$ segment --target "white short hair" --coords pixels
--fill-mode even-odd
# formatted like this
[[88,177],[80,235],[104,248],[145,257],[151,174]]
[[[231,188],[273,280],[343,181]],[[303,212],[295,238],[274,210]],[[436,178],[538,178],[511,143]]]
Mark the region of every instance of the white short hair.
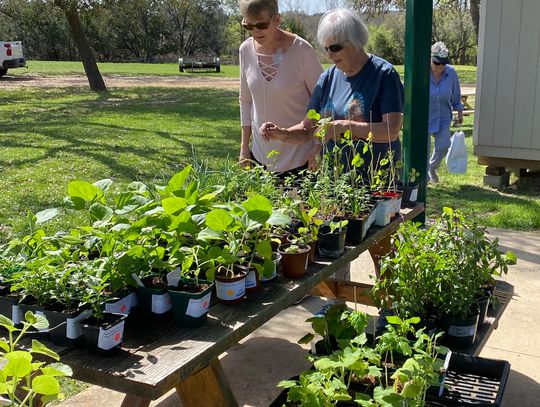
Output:
[[329,42],[342,44],[343,45],[350,44],[359,49],[363,49],[368,42],[369,34],[368,28],[360,16],[356,12],[346,9],[329,10],[322,16],[318,26],[317,39],[322,46],[331,45]]

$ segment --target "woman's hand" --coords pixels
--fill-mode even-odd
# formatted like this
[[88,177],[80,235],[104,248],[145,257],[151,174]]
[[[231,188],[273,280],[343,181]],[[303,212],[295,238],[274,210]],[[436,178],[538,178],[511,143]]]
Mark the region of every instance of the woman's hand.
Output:
[[250,151],[245,152],[241,150],[239,158],[239,163],[242,168],[245,168],[251,166],[252,158],[251,160],[251,155]]
[[287,129],[281,128],[271,122],[266,122],[260,127],[259,131],[262,137],[267,141],[271,140],[288,141],[288,133]]
[[459,126],[463,124],[463,113],[462,111],[458,111],[457,116],[453,123],[454,128],[455,127]]

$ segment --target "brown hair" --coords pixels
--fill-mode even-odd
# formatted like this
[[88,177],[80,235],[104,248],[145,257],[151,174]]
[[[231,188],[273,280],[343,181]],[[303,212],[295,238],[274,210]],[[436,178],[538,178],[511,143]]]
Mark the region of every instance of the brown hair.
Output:
[[271,18],[279,13],[277,0],[240,0],[239,5],[242,16],[259,16],[266,11],[267,11]]

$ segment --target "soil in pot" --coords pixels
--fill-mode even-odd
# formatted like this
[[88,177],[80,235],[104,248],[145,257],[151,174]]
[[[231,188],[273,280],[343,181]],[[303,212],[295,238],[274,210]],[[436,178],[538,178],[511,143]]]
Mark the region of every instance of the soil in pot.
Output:
[[137,296],[139,305],[142,312],[153,316],[164,317],[169,315],[172,308],[172,302],[167,289],[167,282],[160,276],[156,276],[152,277],[149,277],[142,279],[144,287],[137,287]]
[[91,315],[91,311],[87,309],[65,310],[60,304],[49,307],[46,307],[43,312],[49,323],[49,333],[51,341],[56,345],[63,346],[76,346],[83,340],[83,335],[81,321],[87,318]]
[[200,326],[206,321],[211,299],[211,295],[214,283],[203,280],[197,280],[181,280],[176,287],[168,287],[172,302],[172,309],[175,321],[181,326],[194,327]]
[[215,275],[216,294],[218,299],[221,303],[230,305],[239,303],[245,300],[246,285],[245,281],[248,271],[245,267],[239,265],[235,265],[232,270],[228,269],[223,266],[219,267]]
[[90,352],[104,357],[111,356],[120,348],[123,339],[125,320],[128,315],[120,314],[104,313],[103,318],[99,321],[93,316],[81,321],[84,339],[87,347]]
[[[278,250],[282,257],[282,272],[285,277],[292,278],[301,278],[306,274],[309,252],[312,249],[307,245],[300,245],[286,244],[281,246]],[[298,246],[294,253],[289,251],[293,246]]]
[[330,233],[330,227],[325,225],[319,229],[318,241],[319,253],[322,257],[336,258],[340,257],[343,253],[345,248],[345,242],[347,230],[347,227],[343,227],[340,229]]

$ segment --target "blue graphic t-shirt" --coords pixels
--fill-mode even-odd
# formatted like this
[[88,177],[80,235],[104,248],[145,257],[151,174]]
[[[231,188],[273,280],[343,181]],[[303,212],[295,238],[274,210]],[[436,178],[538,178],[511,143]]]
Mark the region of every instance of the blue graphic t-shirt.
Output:
[[[314,90],[308,109],[315,109],[322,117],[331,117],[335,120],[346,119],[363,122],[381,122],[383,114],[403,111],[404,103],[404,90],[399,75],[390,63],[383,59],[370,54],[368,60],[360,72],[348,78],[341,70],[333,66],[326,70],[320,77]],[[379,158],[386,153],[389,147],[388,143],[374,143],[374,157]],[[394,160],[400,159],[400,142],[397,140],[389,144],[394,151]],[[370,158],[364,156],[365,160]]]

